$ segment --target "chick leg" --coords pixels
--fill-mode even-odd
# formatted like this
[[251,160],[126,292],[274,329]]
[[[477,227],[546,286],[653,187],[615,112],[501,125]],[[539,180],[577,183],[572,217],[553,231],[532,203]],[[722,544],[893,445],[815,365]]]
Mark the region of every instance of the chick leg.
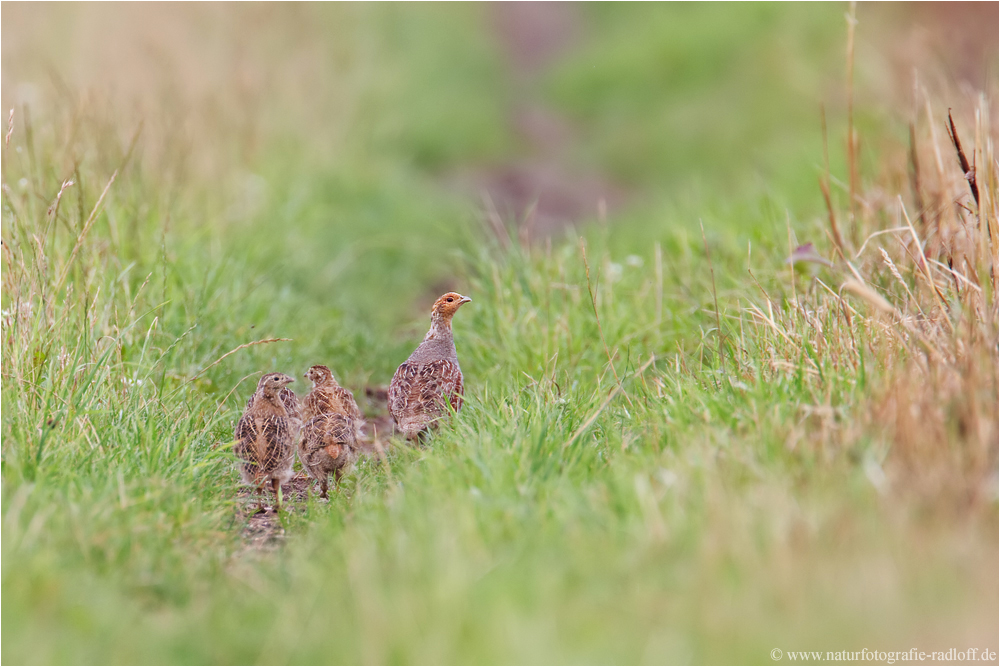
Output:
[[324,476],[320,481],[321,491],[320,497],[325,499],[329,499],[328,492],[328,477]]
[[282,499],[280,481],[276,478],[272,478],[272,487],[276,500],[275,509],[276,513],[281,511],[281,505]]
[[262,483],[256,488],[257,500],[257,506],[254,512],[255,514],[265,512],[264,497],[264,484]]

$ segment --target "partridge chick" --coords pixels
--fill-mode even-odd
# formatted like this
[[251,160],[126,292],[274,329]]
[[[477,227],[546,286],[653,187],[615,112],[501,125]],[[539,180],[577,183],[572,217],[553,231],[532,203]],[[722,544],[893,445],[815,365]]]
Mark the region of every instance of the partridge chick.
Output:
[[431,326],[423,341],[404,363],[399,366],[392,379],[388,394],[388,407],[397,427],[411,441],[446,414],[445,402],[448,401],[456,412],[462,407],[463,378],[458,362],[451,324],[452,318],[459,307],[472,299],[450,291],[436,300],[431,311]]
[[339,385],[328,366],[317,365],[311,367],[304,376],[313,383],[313,387],[303,400],[302,413],[304,421],[325,413],[334,413],[344,415],[351,418],[355,422],[357,437],[363,436],[364,418],[351,391]]
[[357,448],[357,439],[361,436],[364,423],[363,417],[351,392],[337,384],[328,366],[312,366],[304,376],[313,382],[313,388],[303,401],[303,417],[306,421],[298,447],[299,458],[309,475],[320,482],[322,498],[328,498],[328,483],[330,472],[335,475],[335,484],[339,484],[341,477],[351,466],[356,456]]
[[[268,373],[261,378],[256,391],[249,401],[248,406],[235,428],[235,454],[240,460],[239,469],[244,482],[256,486],[258,493],[262,493],[265,483],[270,483],[276,499],[275,509],[280,512],[281,502],[281,485],[292,477],[295,449],[301,427],[295,394],[285,387],[295,381],[292,377],[279,373]],[[258,509],[263,511],[263,498]]]

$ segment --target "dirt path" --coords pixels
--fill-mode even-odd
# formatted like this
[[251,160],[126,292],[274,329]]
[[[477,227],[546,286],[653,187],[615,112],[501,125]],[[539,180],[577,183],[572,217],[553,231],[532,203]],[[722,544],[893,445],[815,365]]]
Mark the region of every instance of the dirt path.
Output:
[[[508,117],[514,135],[524,147],[521,155],[508,163],[468,169],[468,188],[481,198],[492,227],[499,233],[504,225],[516,223],[521,241],[549,237],[586,219],[601,218],[626,204],[630,193],[599,169],[585,169],[571,159],[571,149],[581,138],[570,120],[539,101],[533,91],[541,75],[584,37],[582,11],[577,3],[518,2],[489,4],[491,26],[500,43],[517,99]],[[960,87],[996,91],[997,3],[931,2],[865,6],[860,13],[864,38],[874,44],[897,72],[898,99],[911,100],[913,73]],[[996,98],[991,98],[991,109],[995,118]]]
[[489,7],[491,25],[502,47],[508,71],[515,88],[517,101],[508,113],[510,126],[523,149],[521,156],[505,164],[469,168],[459,178],[467,189],[480,196],[494,230],[516,222],[519,239],[525,242],[551,236],[584,220],[604,217],[624,203],[627,191],[603,173],[581,167],[571,159],[571,149],[578,140],[578,133],[569,120],[534,97],[531,91],[537,80],[552,63],[578,41],[581,29],[580,7],[573,3],[519,2],[515,3],[493,3]]

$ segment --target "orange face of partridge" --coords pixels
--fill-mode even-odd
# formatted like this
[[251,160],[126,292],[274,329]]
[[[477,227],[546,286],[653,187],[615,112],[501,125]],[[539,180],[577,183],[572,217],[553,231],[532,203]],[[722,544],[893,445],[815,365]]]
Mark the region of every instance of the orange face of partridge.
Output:
[[442,319],[449,322],[462,304],[472,301],[472,299],[461,295],[455,292],[449,292],[438,298],[434,304],[431,313],[432,319]]

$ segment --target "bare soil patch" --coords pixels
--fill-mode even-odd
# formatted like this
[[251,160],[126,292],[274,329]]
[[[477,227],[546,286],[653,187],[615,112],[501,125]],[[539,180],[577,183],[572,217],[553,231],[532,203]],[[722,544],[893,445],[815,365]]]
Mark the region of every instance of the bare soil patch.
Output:
[[503,164],[469,166],[451,179],[459,188],[480,198],[491,228],[504,241],[508,235],[507,225],[515,224],[517,237],[522,243],[547,238],[586,220],[600,219],[626,202],[627,190],[601,171],[580,166],[570,150],[579,142],[579,134],[571,121],[534,98],[530,88],[539,75],[579,39],[580,25],[579,7],[573,3],[519,2],[491,4],[490,9],[491,26],[501,47],[509,75],[515,85],[516,99],[508,115],[521,155]]

